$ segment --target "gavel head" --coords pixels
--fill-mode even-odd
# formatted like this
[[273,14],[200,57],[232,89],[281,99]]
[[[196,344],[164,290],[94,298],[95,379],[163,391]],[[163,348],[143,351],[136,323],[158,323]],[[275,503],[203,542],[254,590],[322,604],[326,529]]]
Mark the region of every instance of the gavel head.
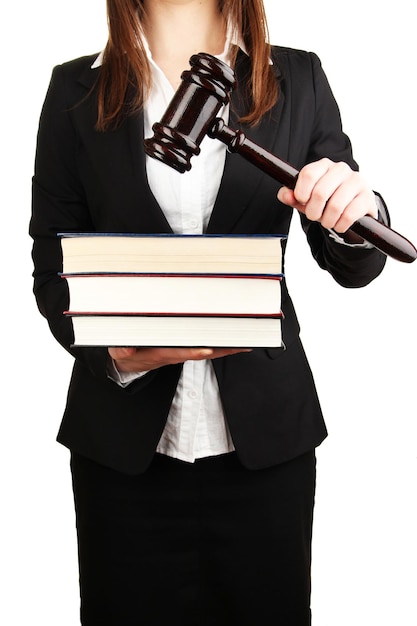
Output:
[[237,85],[233,70],[226,64],[211,55],[204,53],[200,53],[192,56],[190,60],[191,70],[184,71],[181,76],[182,81],[161,120],[153,125],[154,136],[144,141],[145,151],[148,155],[163,162],[182,173],[189,170],[191,166],[190,160],[193,155],[197,155],[200,151],[201,142],[213,123],[221,107],[229,102],[231,91]]

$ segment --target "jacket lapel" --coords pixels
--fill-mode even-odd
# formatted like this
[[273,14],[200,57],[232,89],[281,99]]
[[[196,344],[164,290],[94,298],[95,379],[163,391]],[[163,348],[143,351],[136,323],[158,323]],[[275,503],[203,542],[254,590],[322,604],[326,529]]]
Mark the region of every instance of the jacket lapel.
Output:
[[134,173],[135,183],[135,192],[141,199],[141,204],[146,208],[143,212],[143,220],[147,221],[145,232],[155,232],[172,233],[172,229],[167,220],[164,213],[155,198],[149,186],[146,171],[146,157],[144,149],[144,125],[143,114],[141,112],[136,116],[130,117],[127,122],[127,129],[130,145],[131,160]]
[[[124,206],[128,217],[127,222],[138,232],[150,233],[155,232],[172,232],[170,225],[150,189],[146,174],[145,152],[143,146],[144,137],[143,132],[143,115],[140,111],[137,115],[127,117],[124,123],[116,130],[104,133],[98,133],[94,131],[90,139],[92,143],[97,167],[108,176],[110,180],[117,181],[117,191],[123,195],[120,199]],[[91,65],[96,57],[92,56],[91,61],[84,68],[79,77],[79,82],[89,90],[95,87],[99,69],[91,69]],[[89,109],[90,118],[86,124],[86,128],[91,128],[94,123],[96,112]],[[117,158],[108,158],[108,154],[117,155]]]
[[[208,233],[225,232],[232,232],[236,223],[260,185],[265,174],[238,154],[227,153],[226,162],[222,181],[207,231]],[[238,89],[232,92],[229,121],[228,126],[234,130],[242,130],[247,137],[267,150],[272,151],[277,138],[280,120],[284,103],[284,94],[280,93],[279,99],[273,108],[255,128],[239,122],[239,118],[248,110],[248,102],[243,89]],[[238,85],[243,83],[245,77],[250,70],[250,61],[246,54],[239,52],[235,69]],[[280,72],[278,67],[275,63],[273,67],[277,80],[280,80]]]

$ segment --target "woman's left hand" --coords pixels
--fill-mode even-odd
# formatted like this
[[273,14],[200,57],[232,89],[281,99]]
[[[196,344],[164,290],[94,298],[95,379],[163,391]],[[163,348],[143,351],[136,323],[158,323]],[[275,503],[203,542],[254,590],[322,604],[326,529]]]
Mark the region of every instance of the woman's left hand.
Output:
[[300,170],[294,191],[282,186],[278,193],[278,199],[285,204],[293,207],[305,214],[309,220],[320,222],[323,227],[342,233],[349,229],[351,225],[361,217],[368,215],[378,218],[378,211],[374,194],[370,188],[359,173],[353,170],[344,162],[334,162],[325,158],[305,166]]

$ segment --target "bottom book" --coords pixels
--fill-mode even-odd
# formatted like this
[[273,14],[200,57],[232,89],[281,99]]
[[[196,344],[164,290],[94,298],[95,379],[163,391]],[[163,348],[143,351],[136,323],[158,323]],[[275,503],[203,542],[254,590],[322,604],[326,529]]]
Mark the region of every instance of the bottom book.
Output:
[[120,315],[72,315],[74,334],[74,346],[110,346],[199,347],[236,347],[247,348],[264,347],[268,348],[282,347],[281,316],[266,317],[232,316],[172,316],[156,315],[152,316]]

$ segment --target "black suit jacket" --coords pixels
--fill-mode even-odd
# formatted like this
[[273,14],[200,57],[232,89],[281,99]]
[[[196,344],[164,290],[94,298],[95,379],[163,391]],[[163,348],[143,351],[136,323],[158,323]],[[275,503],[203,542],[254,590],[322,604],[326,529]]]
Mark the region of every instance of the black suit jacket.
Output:
[[[125,473],[140,473],[150,463],[164,426],[182,366],[166,366],[150,373],[126,388],[121,388],[106,376],[107,350],[100,348],[72,348],[72,322],[61,313],[69,307],[66,283],[57,275],[63,268],[58,232],[77,231],[98,231],[147,233],[170,232],[170,228],[147,183],[143,145],[143,122],[141,114],[128,118],[118,130],[104,133],[95,132],[96,104],[93,86],[99,69],[91,70],[94,57],[85,57],[55,68],[41,115],[33,187],[33,212],[30,229],[33,239],[34,289],[40,311],[47,319],[54,336],[76,359],[58,440],[72,450]],[[285,461],[317,446],[327,434],[311,374],[298,335],[298,323],[284,280],[283,287],[283,336],[286,349],[258,350],[213,361],[226,417],[237,453],[247,468],[259,468]],[[347,162],[356,169],[349,140],[342,132],[338,109],[318,59],[314,54],[283,48],[273,48],[274,68],[280,88],[280,98],[273,109],[255,129],[239,125],[238,118],[247,108],[242,89],[237,88],[232,97],[230,126],[243,129],[247,136],[298,168],[323,156]],[[276,201],[279,184],[237,155],[228,155],[220,188],[208,228],[209,233],[288,233],[293,210]],[[314,259],[341,284],[348,287],[363,286],[376,277],[384,267],[385,257],[374,249],[355,249],[335,243],[318,223],[312,223],[301,217]],[[241,52],[236,65],[237,80],[242,84],[249,70],[249,59]]]

